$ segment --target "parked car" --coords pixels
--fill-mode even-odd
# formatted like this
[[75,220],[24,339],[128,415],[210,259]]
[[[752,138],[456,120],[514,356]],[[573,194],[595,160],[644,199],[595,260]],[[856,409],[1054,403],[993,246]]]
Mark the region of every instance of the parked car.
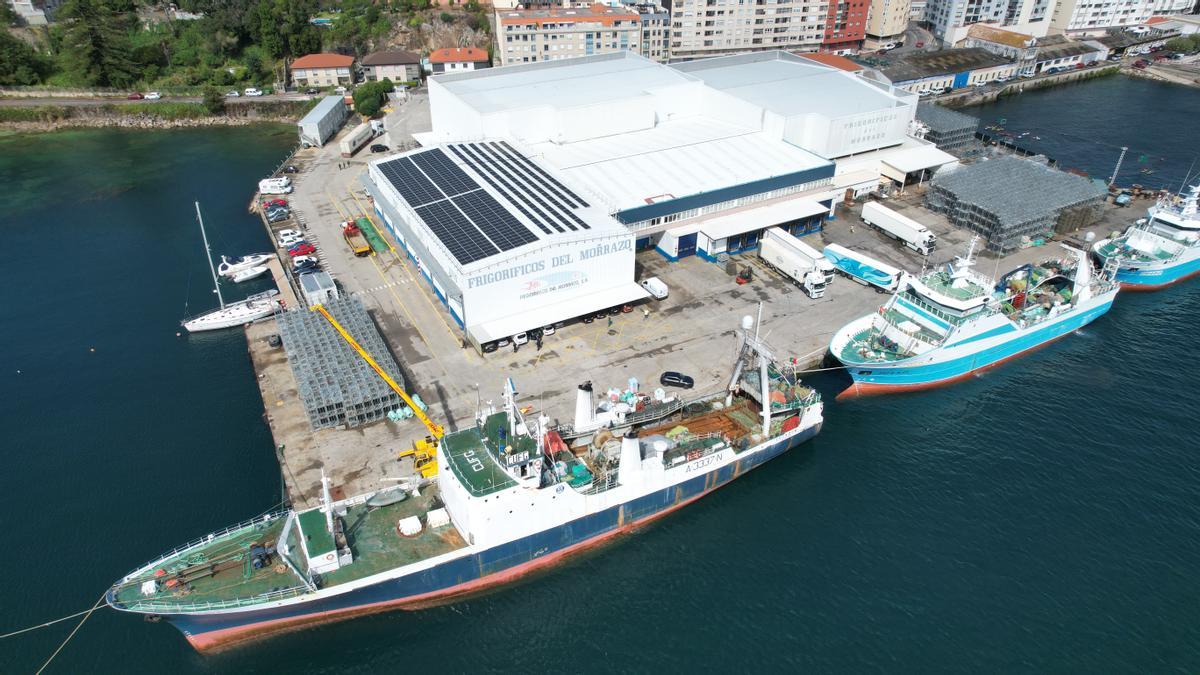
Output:
[[316,95],[320,93],[319,89],[313,87],[309,87],[302,92],[306,95]]
[[293,266],[299,266],[300,264],[310,260],[316,262],[317,262],[316,256],[308,255],[303,255],[292,258]]
[[158,92],[151,91],[153,92],[148,92],[144,94],[144,100],[158,100],[162,98],[161,94]]
[[303,241],[288,249],[288,254],[293,257],[301,255],[308,255],[314,253],[316,250],[312,244]]
[[295,174],[299,172],[299,168],[294,165],[287,165],[282,169],[282,173],[287,174]]
[[307,271],[319,271],[319,263],[312,259],[309,259],[304,262],[294,266],[294,270],[299,273]]
[[529,343],[529,335],[525,332],[521,332],[513,336],[513,340],[516,345],[519,346]]
[[250,97],[255,97],[262,96],[263,92],[256,88],[246,88],[244,91],[245,96]]
[[335,93],[339,95],[343,95],[343,96],[347,94],[347,88],[344,86],[339,86],[335,88]]
[[593,323],[595,319],[592,315],[588,315],[581,318],[581,322],[585,324],[589,324]]
[[661,300],[668,297],[669,289],[666,284],[656,277],[648,277],[640,282],[640,285],[656,299]]
[[483,353],[491,353],[496,351],[498,347],[497,342],[491,341],[493,342],[487,342],[482,344],[481,347]]
[[141,100],[144,98],[143,94],[138,92],[134,92],[127,95],[127,100]]
[[240,97],[240,93],[236,90],[229,90],[225,95],[225,97],[231,98],[235,98]]
[[277,198],[262,203],[263,208],[280,207],[286,207],[289,205],[286,199]]
[[673,371],[665,371],[660,378],[660,385],[665,386],[678,387],[686,389],[690,389],[694,387],[694,379],[690,376]]
[[289,219],[290,217],[290,212],[283,210],[282,211],[270,212],[267,215],[267,219],[269,223],[279,223]]
[[384,153],[389,151],[390,149],[387,145],[381,144],[372,144],[370,147],[370,153]]
[[295,245],[304,241],[302,235],[298,234],[290,234],[284,235],[282,234],[278,236],[277,240],[279,247],[286,248]]
[[544,327],[543,326],[542,331],[543,335],[546,336],[553,335],[556,331],[556,325],[548,325]]

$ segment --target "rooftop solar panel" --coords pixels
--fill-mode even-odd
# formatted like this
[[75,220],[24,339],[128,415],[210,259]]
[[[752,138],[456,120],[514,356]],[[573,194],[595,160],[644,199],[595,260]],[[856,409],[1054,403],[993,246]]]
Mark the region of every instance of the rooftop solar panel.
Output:
[[421,173],[409,159],[405,157],[379,164],[378,168],[401,196],[414,208],[443,198],[444,196],[432,182]]
[[481,178],[485,182],[502,195],[521,213],[533,223],[544,233],[548,235],[554,233],[543,221],[534,215],[519,197],[519,193],[510,185],[506,182],[502,185],[478,165],[478,160],[468,155],[466,150],[460,146],[450,145],[450,150],[465,163],[470,164]]
[[[548,214],[553,212],[546,204],[529,193],[528,188],[519,181],[503,166],[489,158],[483,148],[472,143],[464,147],[465,156],[477,173],[485,177],[495,186],[494,180],[504,186],[512,202],[519,204],[523,203],[538,216],[530,217],[538,226],[549,234],[549,226],[561,233],[573,228],[568,226],[559,218]],[[538,203],[546,209],[539,208]]]
[[434,149],[409,156],[413,162],[425,172],[448,197],[476,189],[480,186],[446,155],[440,149]]
[[561,190],[581,207],[588,207],[589,204],[572,191],[567,188],[555,178],[551,176],[523,155],[515,150],[505,141],[501,141],[498,145],[517,158],[518,161],[529,166],[547,181]]
[[536,236],[519,220],[501,206],[494,197],[481,189],[454,197],[454,202],[501,251],[507,251],[537,240]]
[[484,237],[465,215],[448,199],[417,208],[416,212],[435,235],[447,248],[460,264],[465,265],[498,253],[499,249]]

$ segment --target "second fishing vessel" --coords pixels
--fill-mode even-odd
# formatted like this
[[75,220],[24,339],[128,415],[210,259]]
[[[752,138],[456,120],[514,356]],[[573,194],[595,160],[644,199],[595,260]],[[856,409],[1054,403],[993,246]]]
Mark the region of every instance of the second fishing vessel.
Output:
[[1113,260],[1117,266],[1116,279],[1124,289],[1138,291],[1153,291],[1169,286],[1200,274],[1200,214],[1197,209],[1200,198],[1200,183],[1190,188],[1186,194],[1162,199],[1148,211],[1149,218],[1140,220],[1120,236],[1099,241],[1093,247],[1093,253],[1103,263]]
[[506,381],[501,410],[480,404],[473,426],[441,437],[441,427],[427,421],[436,455],[436,484],[383,485],[376,491],[335,501],[324,477],[321,506],[263,516],[208,535],[141,566],[114,584],[106,598],[115,609],[163,618],[178,627],[197,650],[215,648],[281,630],[388,609],[417,609],[446,602],[514,579],[681,508],[818,434],[823,422],[821,396],[778,365],[747,316],[740,334],[737,358],[725,389],[687,401],[676,413],[628,428],[623,438],[600,434],[585,446],[570,449],[543,414],[532,419],[521,412],[511,380]]
[[1069,258],[1022,266],[994,282],[973,271],[975,240],[954,265],[918,277],[905,273],[896,292],[877,312],[855,320],[837,332],[830,345],[831,354],[844,365],[854,383],[845,393],[866,394],[925,389],[953,383],[1063,336],[1087,324],[1108,311],[1119,288],[1107,272],[1097,275],[1083,251],[1063,245],[1071,254]]

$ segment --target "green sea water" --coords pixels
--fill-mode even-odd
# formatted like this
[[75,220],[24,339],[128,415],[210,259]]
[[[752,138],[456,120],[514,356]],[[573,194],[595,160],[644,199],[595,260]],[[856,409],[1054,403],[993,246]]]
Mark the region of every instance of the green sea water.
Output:
[[[1122,296],[1109,314],[1072,337],[957,387],[901,397],[834,403],[832,393],[845,384],[832,376],[813,378],[828,398],[825,429],[815,441],[614,545],[519,585],[440,609],[384,614],[294,633],[214,656],[198,656],[172,627],[105,610],[96,613],[55,661],[50,673],[615,671],[1018,672],[1186,672],[1200,669],[1200,447],[1193,430],[1200,413],[1195,335],[1200,331],[1200,280],[1158,293]],[[0,248],[5,258],[0,316],[0,493],[4,498],[0,633],[87,608],[114,579],[175,545],[268,509],[279,501],[281,484],[244,340],[238,332],[176,337],[180,316],[214,305],[191,203],[201,201],[215,253],[245,253],[270,247],[258,221],[245,212],[252,186],[283,157],[295,137],[288,127],[155,131],[92,131],[0,138]],[[1198,150],[1188,122],[1200,105],[1197,91],[1116,78],[1004,101],[1006,118],[1046,121],[1081,97],[1130,143],[1152,144],[1176,166]],[[68,633],[73,622],[0,642],[0,673],[34,672]],[[1130,97],[1152,98],[1163,124],[1144,130]],[[1102,145],[1074,163],[1108,161]]]

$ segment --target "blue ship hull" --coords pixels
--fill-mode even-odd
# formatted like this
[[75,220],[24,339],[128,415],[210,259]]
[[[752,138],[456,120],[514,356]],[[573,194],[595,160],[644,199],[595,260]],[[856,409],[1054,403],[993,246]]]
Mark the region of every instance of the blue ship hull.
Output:
[[807,441],[820,432],[818,425],[775,443],[720,468],[631,501],[539,533],[450,561],[433,568],[339,594],[274,608],[236,610],[223,613],[163,615],[199,650],[211,649],[299,626],[391,609],[414,609],[444,603],[556,562],[566,555],[589,547],[682,506],[730,482],[746,472]]
[[1191,260],[1181,261],[1174,265],[1149,269],[1118,269],[1116,280],[1127,290],[1156,290],[1183,281],[1200,273],[1200,256]]
[[927,389],[952,383],[965,378],[976,372],[992,367],[1066,335],[1090,323],[1111,309],[1111,297],[1109,301],[1070,317],[1015,336],[1006,342],[954,359],[912,366],[881,364],[848,367],[847,371],[855,383],[847,393],[869,394],[894,391]]

